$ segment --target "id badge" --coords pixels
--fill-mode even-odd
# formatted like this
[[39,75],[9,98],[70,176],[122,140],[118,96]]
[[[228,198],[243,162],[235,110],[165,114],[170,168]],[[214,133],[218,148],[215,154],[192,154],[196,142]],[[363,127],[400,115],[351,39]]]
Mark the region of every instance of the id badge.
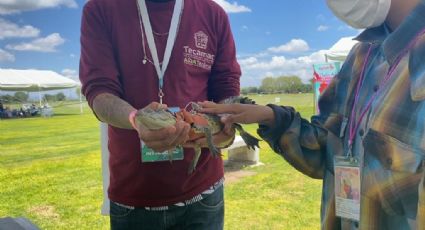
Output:
[[[172,150],[170,150],[162,152],[157,152],[152,149],[148,147],[141,141],[141,145],[142,163],[155,162],[171,161],[178,160],[183,160],[184,158],[183,148],[182,147],[178,147]],[[174,113],[178,112],[180,109],[177,107],[172,107],[168,109]]]
[[162,152],[157,152],[152,149],[148,147],[142,142],[141,143],[142,163],[155,162],[172,161],[179,160],[183,160],[184,158],[183,149],[182,147],[178,147],[174,149]]
[[356,221],[360,221],[360,195],[361,191],[360,174],[360,167],[359,160],[355,158],[348,158],[344,156],[336,156],[334,160],[335,180],[335,189],[336,211],[336,215],[343,218],[350,219]]

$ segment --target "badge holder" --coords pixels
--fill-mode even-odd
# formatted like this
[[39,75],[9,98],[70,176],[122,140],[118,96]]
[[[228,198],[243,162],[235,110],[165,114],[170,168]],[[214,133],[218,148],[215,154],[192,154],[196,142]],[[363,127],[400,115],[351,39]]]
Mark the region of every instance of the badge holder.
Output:
[[[167,161],[182,160],[184,159],[184,154],[183,147],[179,146],[174,149],[162,152],[157,152],[152,149],[148,147],[141,141],[141,145],[142,163],[159,162]],[[172,107],[168,109],[173,113],[175,113],[179,111],[179,107]]]
[[361,188],[360,177],[361,173],[360,168],[360,163],[359,159],[354,157],[340,156],[335,156],[334,160],[335,170],[335,185],[336,215],[343,218],[350,219],[354,221],[359,221],[360,217],[360,200]]
[[182,147],[178,147],[172,150],[170,150],[162,152],[157,152],[152,149],[148,147],[142,142],[141,142],[142,162],[142,163],[157,162],[169,161],[182,160],[184,159],[183,149]]

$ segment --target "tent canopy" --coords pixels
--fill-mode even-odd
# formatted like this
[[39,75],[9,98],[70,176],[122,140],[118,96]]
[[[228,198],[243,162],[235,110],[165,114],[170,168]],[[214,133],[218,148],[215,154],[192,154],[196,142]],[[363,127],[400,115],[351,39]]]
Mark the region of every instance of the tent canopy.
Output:
[[64,89],[69,88],[73,88],[79,86],[79,83],[71,79],[65,77],[57,73],[52,71],[42,70],[32,70],[34,69],[27,70],[5,69],[0,69],[0,90],[9,91],[19,91],[34,92],[50,90]]
[[338,41],[329,49],[325,55],[327,60],[335,61],[339,61],[343,62],[346,58],[353,47],[358,41],[353,40],[354,37],[343,37]]

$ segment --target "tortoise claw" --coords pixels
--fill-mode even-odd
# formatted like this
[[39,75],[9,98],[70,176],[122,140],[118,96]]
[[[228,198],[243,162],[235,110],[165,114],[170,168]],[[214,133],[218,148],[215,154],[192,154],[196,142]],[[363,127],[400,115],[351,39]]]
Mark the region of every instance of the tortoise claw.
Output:
[[201,154],[201,150],[200,146],[198,146],[194,148],[195,152],[194,157],[189,167],[188,172],[189,175],[193,173],[196,169],[196,166],[198,161]]
[[210,146],[209,147],[210,151],[213,156],[216,157],[220,156],[221,154],[221,153],[220,149],[219,149],[213,145],[212,145]]
[[248,133],[244,130],[240,124],[233,124],[235,128],[239,131],[240,135],[244,141],[247,145],[248,149],[250,149],[254,150],[256,146],[258,149],[259,147],[259,142],[260,140]]

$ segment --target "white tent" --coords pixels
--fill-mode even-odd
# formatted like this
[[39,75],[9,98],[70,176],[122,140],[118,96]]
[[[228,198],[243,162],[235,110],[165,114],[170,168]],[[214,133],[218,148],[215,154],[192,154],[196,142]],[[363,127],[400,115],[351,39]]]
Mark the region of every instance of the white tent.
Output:
[[355,44],[357,44],[357,41],[353,40],[354,37],[343,37],[332,46],[325,54],[325,56],[326,62],[331,61],[339,61],[343,62],[344,61]]
[[[65,77],[55,72],[46,70],[37,70],[31,69],[27,70],[5,69],[0,69],[0,90],[9,91],[18,91],[35,92],[39,92],[40,107],[41,105],[41,91],[45,91],[52,90],[72,88],[78,87],[81,84],[73,80]],[[80,96],[80,103],[81,101],[81,94]]]
[[42,70],[32,70],[0,69],[0,90],[9,91],[19,91],[34,92],[50,90],[64,89],[69,88],[73,88],[79,86],[79,83],[71,79],[65,77],[57,73],[52,71]]

